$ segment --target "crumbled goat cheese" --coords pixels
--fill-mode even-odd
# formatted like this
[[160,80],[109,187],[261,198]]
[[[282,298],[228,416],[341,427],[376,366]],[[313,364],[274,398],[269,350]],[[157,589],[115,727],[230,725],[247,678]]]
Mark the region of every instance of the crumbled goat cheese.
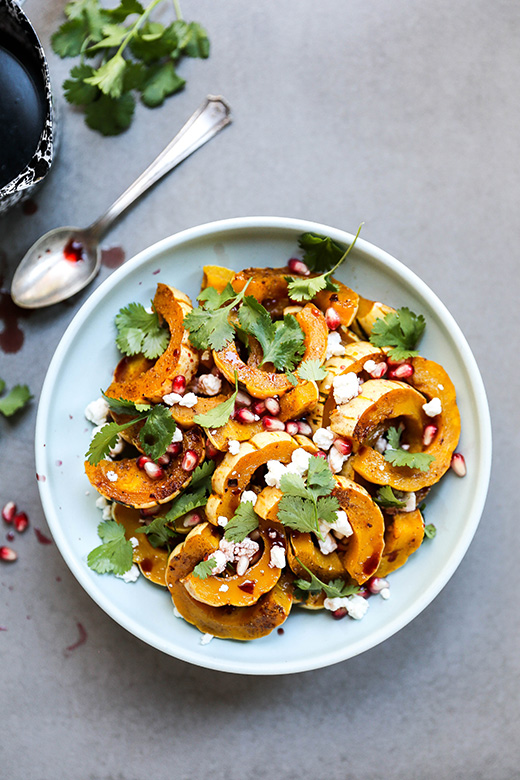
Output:
[[275,487],[280,488],[280,481],[282,476],[287,473],[286,466],[279,461],[275,460],[269,460],[266,465],[268,470],[265,476],[266,485]]
[[105,508],[109,505],[109,503],[104,497],[100,495],[96,500],[95,504],[96,508],[101,509],[101,510]]
[[384,436],[380,436],[374,443],[373,448],[382,455],[385,452],[388,447],[388,443]]
[[286,466],[287,473],[296,474],[303,476],[307,473],[311,456],[312,455],[302,448],[298,448],[293,451],[291,458],[291,462]]
[[231,438],[228,442],[228,450],[231,454],[235,455],[239,453],[240,447],[240,442],[236,440],[232,439]]
[[139,546],[139,542],[137,538],[134,536],[135,537],[131,537],[129,540],[132,545],[132,546],[134,549]]
[[329,452],[327,459],[330,468],[333,473],[338,473],[342,470],[344,462],[348,459],[349,455],[344,455],[337,450],[336,448],[332,447]]
[[331,533],[327,533],[324,537],[323,540],[319,539],[318,540],[319,547],[321,552],[325,555],[329,554],[336,550],[338,545],[336,541]]
[[369,359],[364,363],[363,367],[365,371],[369,373],[373,372],[377,365],[375,361],[371,359]]
[[193,392],[189,392],[184,395],[179,395],[181,394],[173,392],[163,396],[162,400],[166,405],[171,406],[177,404],[180,406],[191,408],[196,405],[198,401],[198,397]]
[[84,412],[86,419],[98,426],[102,426],[106,422],[109,410],[109,404],[101,397],[89,403]]
[[390,598],[390,589],[387,587],[381,590],[379,595],[384,599],[386,600]]
[[106,521],[107,520],[111,520],[113,517],[113,506],[112,504],[108,504],[107,506],[103,508],[102,513],[102,519]]
[[399,508],[399,511],[405,513],[414,511],[416,508],[416,495],[413,491],[409,493],[404,493],[399,495],[400,500],[404,500],[405,502],[404,506]]
[[177,426],[174,432],[171,443],[175,443],[182,442],[183,440],[183,434],[182,429],[178,426]]
[[210,396],[216,395],[220,392],[222,385],[222,380],[214,374],[209,373],[200,375],[198,379],[198,389],[203,395]]
[[313,436],[313,441],[316,445],[316,446],[325,451],[328,451],[332,445],[335,438],[335,434],[328,428],[318,428]]
[[442,407],[440,399],[437,397],[433,397],[429,402],[422,405],[424,412],[430,417],[434,417],[438,415],[442,412]]
[[166,405],[171,406],[178,403],[183,397],[179,394],[174,392],[170,392],[172,393],[167,394],[162,397],[162,400]]
[[226,567],[228,559],[225,553],[220,549],[218,549],[211,554],[208,558],[216,562],[212,569],[212,573],[213,575],[222,573]]
[[219,587],[219,591],[222,592],[226,592],[229,590],[229,586],[228,585],[224,583]]
[[245,490],[242,494],[240,498],[240,503],[248,502],[252,503],[253,507],[256,503],[258,498],[257,494],[253,491],[249,490]]
[[115,482],[118,480],[118,476],[116,472],[110,470],[106,472],[106,476],[110,482]]
[[202,645],[207,645],[214,637],[215,636],[209,633],[204,633],[200,641],[201,646]]
[[123,451],[125,445],[124,441],[120,435],[119,434],[116,443],[116,445],[112,448],[109,449],[109,454],[112,458],[113,457],[119,454]]
[[336,356],[341,356],[345,355],[345,347],[342,343],[340,333],[336,331],[334,331],[328,334],[326,354],[326,359]]
[[115,576],[121,579],[126,583],[135,582],[138,578],[140,576],[140,572],[139,568],[136,564],[132,564],[132,567],[128,571],[121,575],[117,574]]
[[336,510],[336,521],[331,525],[332,530],[343,537],[347,537],[353,534],[353,530],[350,523],[348,519],[347,513],[343,510]]
[[278,545],[271,546],[270,555],[270,559],[269,566],[273,568],[278,568],[283,569],[286,564],[286,559],[285,550],[282,546]]
[[247,568],[249,563],[259,550],[259,543],[247,537],[241,542],[235,543],[224,538],[220,540],[219,549],[212,553],[208,559],[213,559],[216,563],[212,570],[212,574],[219,574],[223,572],[228,562],[231,563],[236,562],[237,571],[240,575],[239,564],[243,574]]
[[173,607],[173,613],[176,618],[184,619],[183,618],[181,614],[178,609],[174,606]]
[[349,616],[354,619],[359,619],[363,618],[367,611],[369,606],[368,601],[361,596],[355,594],[350,596],[344,597],[326,598],[324,601],[324,608],[333,612],[342,607],[345,607]]
[[333,393],[335,402],[339,405],[345,404],[360,394],[360,381],[357,375],[353,372],[348,372],[348,373],[340,375],[334,378],[333,383]]
[[217,525],[221,526],[219,527],[224,527],[226,526],[228,522],[228,518],[224,516],[219,516],[217,520]]

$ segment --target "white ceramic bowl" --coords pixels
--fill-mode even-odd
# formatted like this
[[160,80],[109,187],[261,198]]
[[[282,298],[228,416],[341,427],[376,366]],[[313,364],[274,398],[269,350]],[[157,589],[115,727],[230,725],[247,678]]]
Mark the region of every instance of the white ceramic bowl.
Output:
[[391,600],[373,597],[365,619],[334,621],[327,612],[314,613],[295,608],[284,625],[284,632],[246,643],[216,639],[202,646],[200,632],[182,620],[174,617],[169,593],[142,578],[128,585],[113,576],[96,574],[85,565],[88,552],[100,543],[96,529],[101,517],[95,506],[96,494],[84,475],[83,462],[92,431],[84,416],[84,408],[107,387],[119,356],[115,344],[114,316],[120,308],[133,300],[148,305],[158,281],[170,283],[195,298],[200,288],[202,265],[219,264],[236,269],[253,266],[281,266],[298,251],[297,236],[306,231],[319,232],[347,245],[354,239],[351,234],[319,224],[287,218],[253,217],[210,223],[178,233],[146,249],[115,272],[91,295],[72,321],[54,354],[42,391],[36,427],[36,451],[37,473],[46,477],[38,482],[43,506],[55,542],[75,577],[101,608],[126,629],[150,645],[173,656],[201,666],[236,673],[264,675],[292,673],[331,665],[372,648],[406,625],[433,600],[457,568],[475,532],[485,500],[490,473],[491,441],[489,413],[481,376],[465,338],[444,305],[418,277],[387,253],[361,239],[336,276],[366,297],[386,302],[396,307],[407,306],[426,317],[427,327],[420,346],[421,354],[442,363],[456,385],[462,420],[462,434],[459,448],[465,455],[468,472],[463,480],[450,471],[427,498],[427,522],[437,525],[437,538],[424,544],[404,567],[391,575]]

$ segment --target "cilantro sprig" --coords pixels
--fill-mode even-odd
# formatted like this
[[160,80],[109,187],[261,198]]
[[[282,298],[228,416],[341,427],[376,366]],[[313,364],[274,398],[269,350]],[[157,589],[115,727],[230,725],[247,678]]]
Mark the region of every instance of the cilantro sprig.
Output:
[[234,515],[229,521],[225,527],[224,536],[226,540],[238,543],[242,541],[254,530],[259,526],[259,518],[254,509],[252,502],[246,501],[239,504]]
[[361,588],[357,585],[350,584],[339,578],[326,583],[321,580],[296,556],[296,560],[309,575],[311,579],[309,580],[299,578],[294,580],[294,585],[300,590],[312,594],[317,594],[323,591],[328,598],[341,598],[356,594]]
[[278,512],[278,520],[288,527],[301,532],[313,533],[322,539],[318,524],[319,519],[332,525],[337,519],[336,513],[341,508],[338,499],[334,496],[330,495],[336,484],[327,462],[322,458],[313,455],[309,461],[308,473],[306,483],[301,475],[293,474],[284,474],[279,482],[283,495],[279,503]]
[[374,500],[380,506],[384,508],[402,508],[407,502],[396,496],[391,486],[387,485],[379,488]]
[[130,570],[133,560],[133,548],[131,542],[125,538],[125,531],[123,526],[113,520],[102,521],[98,526],[98,535],[102,540],[102,544],[95,548],[88,554],[87,561],[89,567],[98,573],[102,574],[110,572],[121,575]]
[[210,348],[216,350],[220,350],[234,338],[234,329],[229,320],[230,311],[239,304],[245,295],[248,284],[239,293],[235,292],[229,282],[220,294],[213,288],[205,288],[196,299],[201,303],[199,307],[194,309],[187,314],[183,323],[190,333],[190,340],[193,346],[202,350]]
[[350,253],[354,246],[358,238],[363,225],[363,222],[358,228],[353,241],[329,270],[320,275],[312,277],[285,277],[288,283],[288,294],[290,299],[300,302],[308,301],[315,297],[319,292],[325,289],[336,292],[339,288],[337,284],[331,280],[331,276],[336,269],[341,265]]
[[176,20],[167,25],[149,19],[151,12],[163,0],[152,0],[146,8],[137,0],[120,0],[119,5],[111,9],[102,7],[99,0],[72,0],[64,7],[67,19],[51,37],[53,50],[61,57],[80,57],[80,63],[73,67],[63,85],[65,97],[71,104],[83,107],[87,125],[105,135],[116,135],[127,129],[131,123],[135,108],[135,92],[139,94],[142,102],[149,107],[160,106],[166,98],[182,89],[186,82],[175,70],[185,56],[204,58],[209,57],[209,40],[203,27],[196,22],[186,22],[182,16],[178,0],[173,0]]
[[319,359],[307,359],[301,363],[298,369],[298,377],[303,380],[318,382],[326,378],[328,372],[321,365]]
[[[10,417],[23,408],[33,397],[27,385],[16,384],[6,395],[0,399],[0,414],[6,417]],[[5,390],[5,381],[0,378],[0,394]]]
[[203,414],[197,415],[193,417],[195,424],[207,429],[213,429],[223,427],[229,420],[234,411],[236,399],[238,395],[238,381],[237,374],[235,371],[235,391],[229,398]]
[[379,347],[390,347],[389,356],[395,360],[403,360],[418,355],[415,348],[424,331],[426,323],[423,315],[416,315],[405,306],[394,312],[387,313],[384,318],[378,318],[374,323],[369,339],[372,344]]
[[145,421],[139,433],[139,439],[144,451],[152,460],[156,460],[164,453],[171,442],[176,428],[176,424],[168,407],[158,404],[138,412],[135,404],[129,406],[130,402],[122,403],[120,399],[115,400],[112,407],[113,398],[106,397],[114,411],[124,409],[126,414],[137,414],[129,420],[120,424],[113,422],[103,425],[91,440],[86,456],[90,464],[95,465],[107,456],[117,443],[119,434],[127,428],[141,421]]
[[402,448],[400,443],[401,437],[401,430],[392,427],[387,430],[388,445],[384,453],[384,458],[395,467],[407,467],[425,472],[429,470],[431,463],[435,460],[434,456],[428,453],[420,452],[412,452]]
[[162,355],[168,345],[170,338],[169,330],[161,325],[156,310],[147,311],[141,303],[131,303],[120,309],[115,318],[115,322],[118,333],[115,342],[122,353],[129,356],[141,353],[147,358],[153,359]]
[[299,237],[298,243],[303,252],[303,260],[308,267],[313,272],[327,272],[335,266],[345,253],[345,248],[333,241],[330,237],[311,232],[306,232]]
[[260,344],[263,353],[262,365],[272,363],[278,371],[292,371],[301,360],[305,351],[304,334],[294,315],[286,314],[282,320],[273,322],[267,310],[253,296],[246,296],[238,314],[239,323],[242,329],[256,338]]

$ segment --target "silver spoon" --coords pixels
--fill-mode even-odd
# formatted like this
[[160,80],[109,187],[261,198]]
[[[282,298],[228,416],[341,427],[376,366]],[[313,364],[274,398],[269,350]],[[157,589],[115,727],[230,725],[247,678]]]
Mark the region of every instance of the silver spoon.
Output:
[[51,230],[33,244],[21,261],[12,279],[11,296],[17,305],[24,308],[40,308],[63,301],[78,292],[91,282],[98,272],[101,260],[99,242],[122,212],[162,177],[231,122],[230,108],[221,96],[208,96],[204,103],[190,118],[168,145],[138,178],[113,204],[104,214],[87,228],[62,227]]

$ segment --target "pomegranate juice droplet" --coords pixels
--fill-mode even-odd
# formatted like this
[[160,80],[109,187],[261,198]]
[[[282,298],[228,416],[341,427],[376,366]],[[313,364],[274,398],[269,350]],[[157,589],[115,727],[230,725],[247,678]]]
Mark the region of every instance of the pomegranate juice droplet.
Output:
[[68,242],[64,248],[63,252],[65,259],[71,262],[77,262],[81,261],[85,259],[85,253],[84,246],[78,241],[72,238]]

